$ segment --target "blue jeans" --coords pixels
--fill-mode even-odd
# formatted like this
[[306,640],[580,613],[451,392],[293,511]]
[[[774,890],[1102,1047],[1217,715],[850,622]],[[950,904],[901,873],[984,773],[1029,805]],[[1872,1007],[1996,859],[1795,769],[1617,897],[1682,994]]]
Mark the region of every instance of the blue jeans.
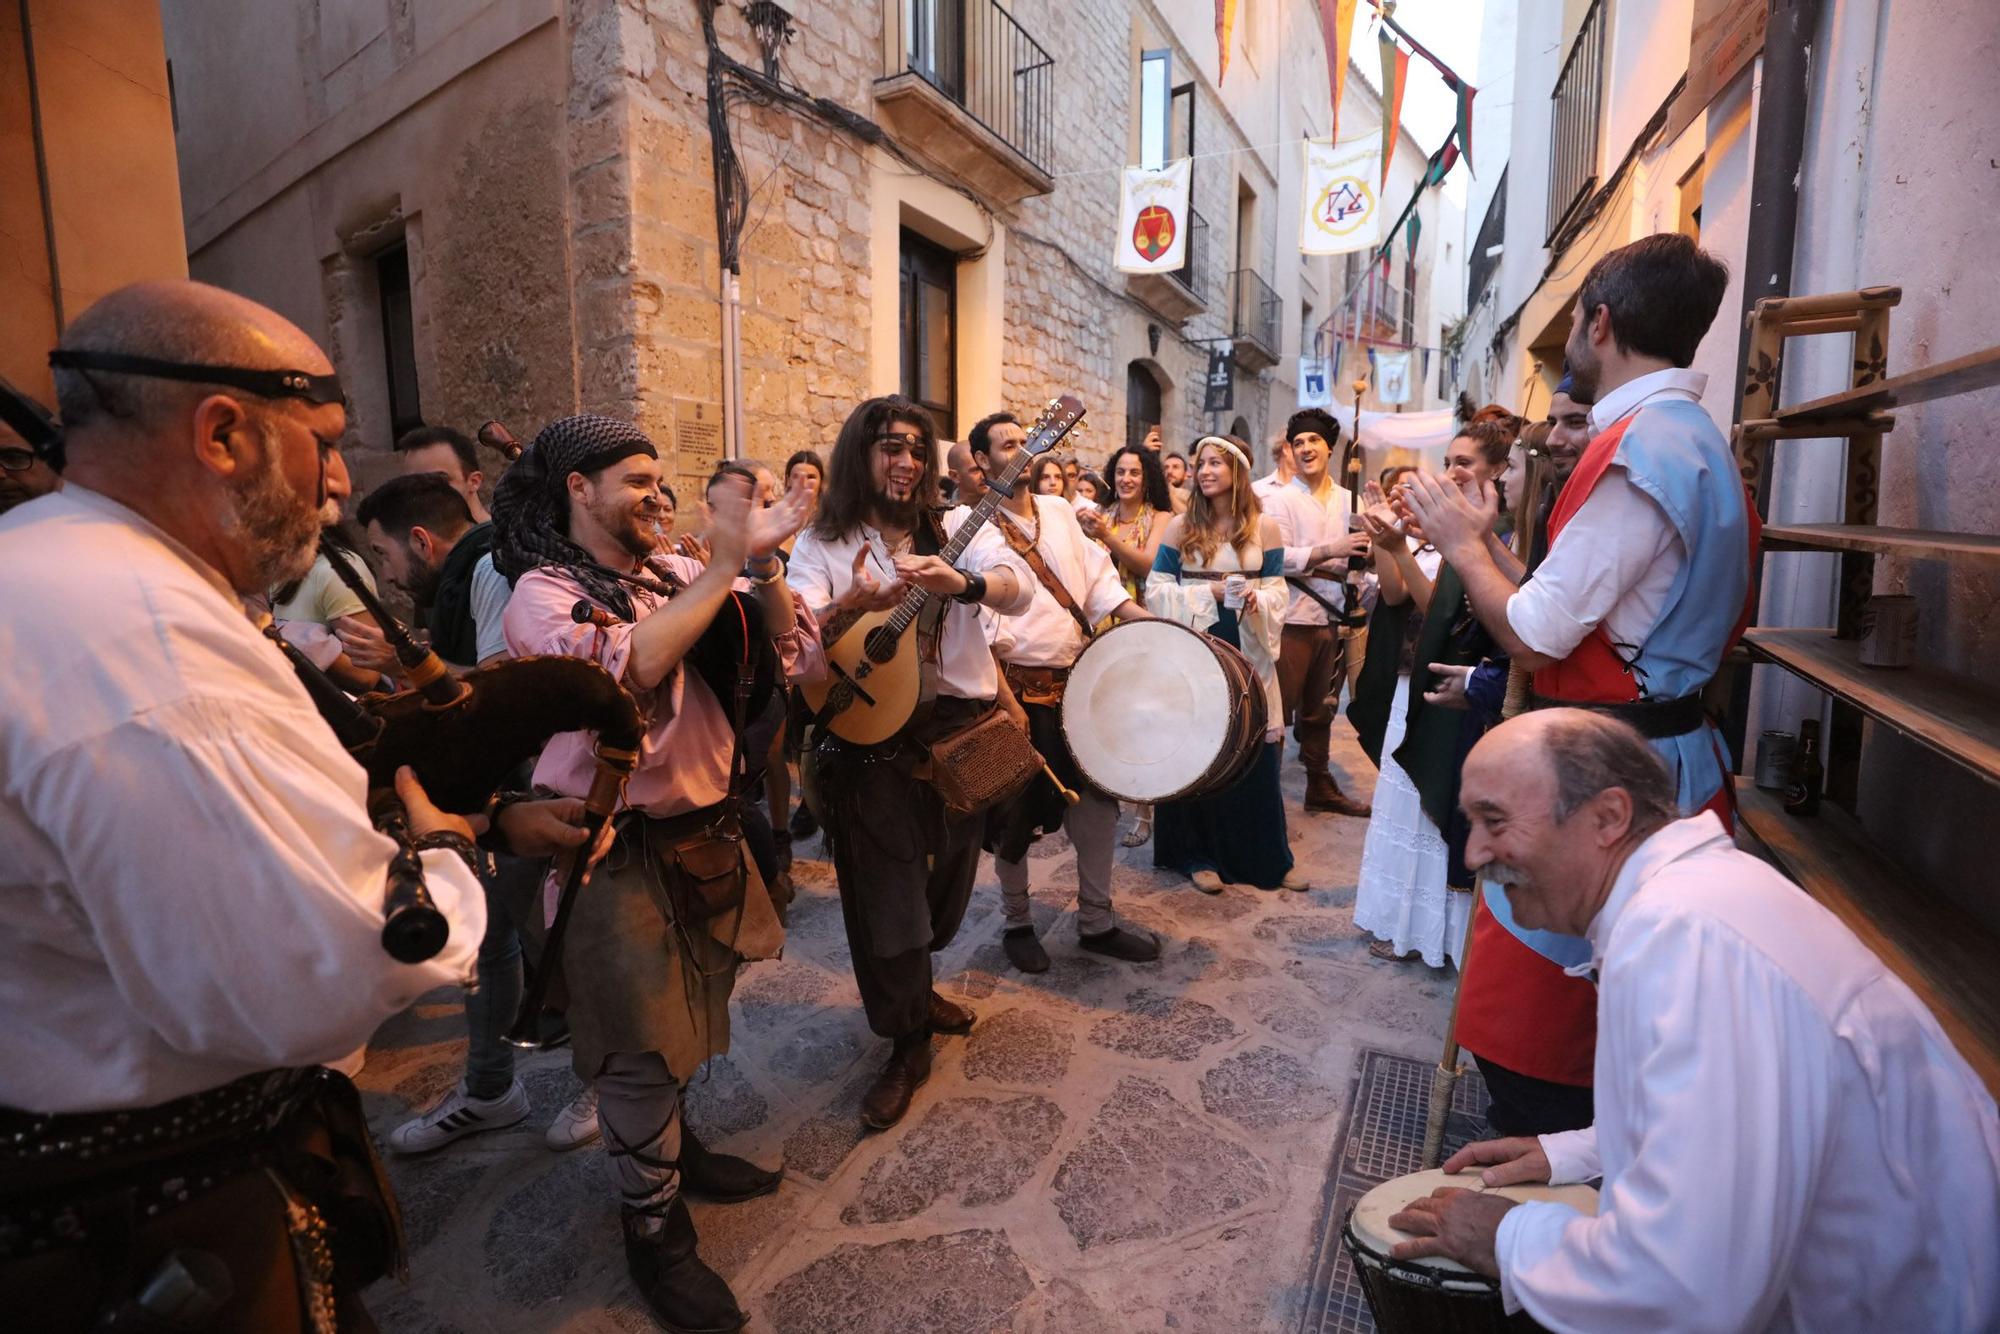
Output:
[[535,874],[543,863],[502,856],[497,877],[483,882],[487,901],[487,925],[476,959],[477,986],[465,1001],[469,1041],[465,1078],[467,1096],[487,1100],[503,1097],[513,1084],[515,1052],[504,1036],[516,1018],[523,994],[522,950],[519,933],[498,889],[508,875]]

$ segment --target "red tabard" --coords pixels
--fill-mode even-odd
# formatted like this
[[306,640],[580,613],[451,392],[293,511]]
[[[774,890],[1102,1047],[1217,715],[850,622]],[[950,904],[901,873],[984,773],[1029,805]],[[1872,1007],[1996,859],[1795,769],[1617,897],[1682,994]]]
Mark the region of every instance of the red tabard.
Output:
[[[1498,922],[1481,900],[1474,917],[1470,947],[1460,991],[1457,1037],[1463,1047],[1514,1072],[1567,1085],[1588,1086],[1593,1082],[1596,988],[1588,979],[1568,977],[1559,966],[1529,948]],[[1535,672],[1534,689],[1541,695],[1585,701],[1627,702],[1639,697],[1637,684],[1599,626],[1565,660]],[[1549,517],[1550,547],[1610,465],[1630,416],[1593,438],[1561,492]]]

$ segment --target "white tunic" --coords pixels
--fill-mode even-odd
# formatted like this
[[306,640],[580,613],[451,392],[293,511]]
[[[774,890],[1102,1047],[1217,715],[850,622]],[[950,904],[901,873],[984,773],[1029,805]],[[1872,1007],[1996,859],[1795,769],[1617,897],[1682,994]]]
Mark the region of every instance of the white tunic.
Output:
[[436,986],[469,977],[486,918],[483,892],[461,860],[446,851],[424,854],[429,889],[452,925],[443,954],[423,965],[397,964],[379,945],[385,874],[394,847],[365,816],[363,771],[338,744],[282,656],[254,628],[220,574],[131,510],[73,484],[0,518],[0,811],[0,1105],[41,1112],[134,1108],[209,1088],[265,1068],[328,1062],[356,1049],[382,1021]]
[[[1130,598],[1105,548],[1085,536],[1070,507],[1056,497],[1034,496],[1038,527],[1032,528],[1003,507],[993,521],[1035,535],[1035,549],[1094,627]],[[1059,604],[1030,568],[1026,576],[1033,591],[1032,602],[1018,616],[988,618],[993,645],[1003,661],[1027,667],[1070,667],[1087,642],[1075,618]]]
[[[1284,573],[1294,577],[1303,575],[1315,547],[1340,540],[1349,534],[1348,519],[1354,509],[1350,490],[1329,481],[1324,498],[1316,495],[1297,477],[1290,483],[1272,490],[1262,498],[1263,510],[1277,522],[1284,550]],[[1330,623],[1326,608],[1298,588],[1286,585],[1291,599],[1283,622],[1288,625],[1321,626]],[[1345,591],[1339,578],[1316,575],[1304,581],[1331,605],[1344,608]]]
[[1970,1331],[2000,1329],[2000,1129],[1993,1100],[1923,1006],[1833,915],[1759,860],[1735,849],[1711,812],[1667,826],[1634,851],[1588,932],[1599,977],[1595,1126],[1542,1138],[1557,1184],[1604,1178],[1597,1218],[1551,1203],[1525,1203],[1504,1215],[1496,1245],[1505,1301],[1554,1330]]
[[[865,526],[839,540],[826,540],[809,527],[797,537],[787,569],[787,583],[823,623],[827,619],[826,608],[855,584],[854,561],[865,546],[869,553],[864,567],[879,586],[896,579],[890,553],[875,528]],[[953,602],[947,606],[941,638],[938,686],[940,693],[977,701],[991,701],[998,693],[998,676],[979,608]],[[1030,570],[990,525],[973,537],[958,562],[959,568],[980,574],[1001,566],[1013,572],[1018,588],[1015,601],[989,609],[1001,615],[1016,615],[1030,605],[1036,582]],[[947,513],[943,522],[948,538],[973,511],[961,505]]]
[[[1565,659],[1601,622],[1614,645],[1642,645],[1652,636],[1687,555],[1681,537],[1657,501],[1630,483],[1623,467],[1608,467],[1537,570],[1508,602],[1507,621],[1529,648],[1552,659]],[[1705,374],[1671,368],[1640,376],[1611,392],[1591,410],[1593,434],[1599,434],[1649,402],[1674,399],[1698,402],[1706,386]]]

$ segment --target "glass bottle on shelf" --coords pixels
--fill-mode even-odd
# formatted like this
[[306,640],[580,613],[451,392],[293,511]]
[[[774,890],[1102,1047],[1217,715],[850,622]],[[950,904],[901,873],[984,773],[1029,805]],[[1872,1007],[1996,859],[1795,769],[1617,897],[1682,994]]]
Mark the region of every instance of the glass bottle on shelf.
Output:
[[1786,812],[1802,816],[1816,815],[1819,808],[1824,775],[1820,751],[1820,724],[1818,719],[1806,719],[1800,725],[1798,747],[1792,780],[1785,791],[1783,805]]

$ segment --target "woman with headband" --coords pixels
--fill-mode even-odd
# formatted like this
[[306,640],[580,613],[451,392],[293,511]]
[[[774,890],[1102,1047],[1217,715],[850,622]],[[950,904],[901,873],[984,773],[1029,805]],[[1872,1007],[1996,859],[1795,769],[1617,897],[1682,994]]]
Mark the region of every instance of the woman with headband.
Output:
[[[1203,893],[1218,894],[1226,883],[1304,890],[1310,886],[1293,865],[1278,779],[1283,717],[1276,670],[1288,593],[1282,574],[1282,545],[1276,522],[1264,516],[1252,489],[1248,448],[1228,437],[1206,436],[1195,448],[1194,489],[1186,512],[1167,524],[1146,589],[1146,606],[1152,613],[1213,635],[1238,648],[1250,662],[1266,700],[1269,725],[1260,756],[1236,785],[1209,797],[1160,804],[1156,809],[1154,865],[1185,873]],[[1185,578],[1200,573],[1226,574],[1227,580]]]

